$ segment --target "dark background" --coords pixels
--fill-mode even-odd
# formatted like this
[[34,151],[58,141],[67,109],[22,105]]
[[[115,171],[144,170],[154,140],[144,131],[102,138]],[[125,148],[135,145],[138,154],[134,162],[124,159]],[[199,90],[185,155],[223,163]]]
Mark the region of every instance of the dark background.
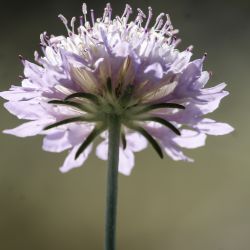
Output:
[[[204,52],[209,52],[205,67],[214,72],[209,86],[225,81],[231,94],[223,100],[219,110],[209,116],[218,120],[228,122],[237,129],[229,136],[208,138],[206,147],[185,152],[196,160],[194,164],[175,162],[166,157],[162,162],[150,148],[136,155],[136,167],[130,177],[120,176],[118,232],[118,241],[117,245],[119,250],[184,250],[250,250],[250,166],[249,153],[250,139],[249,92],[250,88],[249,77],[250,66],[249,62],[250,22],[250,1],[237,0],[233,1],[170,0],[166,1],[155,0],[153,1],[129,1],[135,10],[138,6],[147,12],[147,5],[153,8],[155,16],[163,11],[169,13],[175,27],[180,29],[180,36],[183,41],[179,48],[184,49],[190,44],[194,45],[194,58],[201,57]],[[62,174],[57,170],[66,155],[43,152],[41,148],[42,137],[27,138],[23,139],[1,134],[0,139],[0,250],[91,250],[102,249],[103,240],[106,166],[104,162],[97,159],[93,154],[82,168],[75,169],[67,174]],[[11,84],[19,84],[18,76],[23,70],[16,55],[21,54],[32,60],[34,50],[38,50],[39,34],[45,30],[54,34],[66,33],[57,16],[60,12],[68,17],[81,15],[81,1],[1,1],[0,18],[0,90],[7,90]],[[0,130],[14,127],[20,122],[0,107]],[[105,2],[93,0],[86,3],[101,17]],[[111,1],[115,14],[123,13],[124,1]]]

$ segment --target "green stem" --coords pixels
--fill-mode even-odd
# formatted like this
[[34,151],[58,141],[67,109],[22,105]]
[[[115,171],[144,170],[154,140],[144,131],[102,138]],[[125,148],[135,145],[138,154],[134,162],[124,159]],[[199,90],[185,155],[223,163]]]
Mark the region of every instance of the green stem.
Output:
[[108,125],[109,129],[108,153],[108,168],[107,185],[106,216],[105,239],[105,250],[115,250],[115,242],[116,222],[117,200],[118,178],[119,149],[120,137],[121,125],[120,118],[116,115],[109,115]]

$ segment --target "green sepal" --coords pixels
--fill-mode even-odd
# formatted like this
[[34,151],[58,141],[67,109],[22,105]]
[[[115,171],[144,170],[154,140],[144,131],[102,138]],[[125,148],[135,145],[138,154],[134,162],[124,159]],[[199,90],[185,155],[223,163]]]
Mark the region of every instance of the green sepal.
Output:
[[79,93],[75,93],[68,96],[64,99],[65,101],[75,98],[83,98],[91,101],[97,104],[99,104],[99,102],[97,96],[90,93],[78,92]]
[[46,130],[56,127],[70,123],[75,122],[85,121],[83,120],[85,119],[81,116],[77,116],[79,117],[76,117],[65,119],[61,121],[54,123],[45,127],[44,130]]
[[104,127],[99,127],[97,125],[87,137],[85,140],[78,149],[75,155],[75,160],[79,157],[81,153],[85,150],[100,133],[104,131]]
[[181,135],[180,131],[171,123],[164,119],[159,117],[151,116],[145,116],[147,117],[142,117],[141,120],[139,116],[137,119],[143,121],[151,121],[159,123],[163,125],[172,130],[175,134],[180,135]]
[[76,102],[65,100],[52,100],[47,103],[59,105],[64,105],[73,107],[85,112],[88,112],[93,113],[93,110],[92,109],[87,107],[87,106]]
[[134,110],[132,110],[133,114],[137,114],[144,113],[157,109],[171,108],[184,109],[185,109],[185,106],[181,105],[182,104],[172,103],[159,103],[157,104],[148,105],[142,106],[138,106],[138,108],[134,108]]
[[133,130],[137,131],[138,132],[144,136],[149,142],[155,150],[161,159],[163,159],[163,153],[161,148],[157,141],[143,128],[139,126],[135,125],[126,125]]
[[107,87],[108,93],[112,94],[113,91],[111,79],[109,76],[107,79],[106,85],[107,83]]
[[127,106],[129,103],[131,99],[134,87],[133,85],[129,84],[126,88],[122,94],[122,96],[120,98],[119,102],[122,107]]
[[123,131],[121,134],[121,138],[123,149],[125,150],[127,146],[127,141],[125,135],[125,134]]

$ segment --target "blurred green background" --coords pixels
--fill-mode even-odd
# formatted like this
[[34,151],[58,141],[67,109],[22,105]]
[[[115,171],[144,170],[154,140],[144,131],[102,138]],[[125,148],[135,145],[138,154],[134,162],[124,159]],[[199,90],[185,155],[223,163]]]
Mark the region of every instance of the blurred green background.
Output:
[[[139,1],[131,0],[129,3],[135,8],[139,7],[146,11],[147,6],[152,6],[155,14],[165,11],[170,14],[175,27],[180,29],[180,36],[183,41],[178,48],[185,49],[190,43],[194,45],[194,58],[201,57],[205,51],[209,53],[205,68],[214,72],[209,86],[225,81],[231,94],[223,100],[219,110],[209,117],[228,122],[237,129],[234,133],[221,137],[209,137],[205,148],[185,152],[196,159],[194,164],[175,162],[167,158],[160,160],[151,148],[136,155],[136,167],[130,177],[119,176],[119,209],[117,250],[250,250],[250,162],[249,158],[250,140],[248,128],[250,127],[249,102],[250,83],[249,79],[250,65],[249,61],[250,23],[250,1],[237,0],[233,1],[169,0]],[[102,249],[103,241],[106,166],[104,162],[97,159],[93,154],[82,168],[75,169],[67,174],[62,174],[57,170],[66,155],[43,152],[41,148],[42,137],[38,137],[22,139],[0,133],[0,250],[91,250]],[[39,34],[45,30],[55,34],[65,33],[64,27],[57,18],[58,13],[62,13],[69,17],[81,14],[81,1],[52,0],[48,1],[20,1],[16,2],[3,0],[1,4],[0,17],[1,28],[0,51],[0,90],[6,90],[10,85],[19,83],[18,76],[23,70],[16,55],[21,54],[32,60],[34,50],[39,49]],[[21,123],[0,106],[0,130],[14,127]],[[105,2],[93,0],[86,3],[101,16]],[[112,5],[115,13],[122,13],[126,1],[112,1]]]

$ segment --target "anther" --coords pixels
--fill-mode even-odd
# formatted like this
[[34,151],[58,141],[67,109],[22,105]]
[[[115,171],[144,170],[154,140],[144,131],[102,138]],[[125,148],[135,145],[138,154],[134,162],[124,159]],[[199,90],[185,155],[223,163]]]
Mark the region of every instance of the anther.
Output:
[[137,8],[138,14],[135,20],[136,21],[134,22],[139,24],[139,27],[141,27],[141,23],[143,22],[143,18],[146,18],[146,16],[140,8]]
[[132,9],[130,5],[126,4],[124,11],[121,17],[121,19],[126,16],[130,8],[131,9]]
[[193,45],[191,45],[185,50],[191,52],[193,49]]
[[111,4],[109,3],[107,3],[106,8],[107,9],[107,13],[109,21],[111,20],[112,11]]
[[75,25],[76,17],[72,17],[71,22],[72,32],[75,33],[74,29]]
[[171,24],[170,18],[168,14],[166,14],[166,17],[167,19],[164,25],[161,30],[161,33],[164,34],[169,30],[173,28]]
[[69,31],[68,24],[68,20],[61,14],[59,15],[58,16],[61,21],[62,21],[65,26],[67,30],[68,31]]
[[156,19],[155,23],[153,27],[155,29],[158,25],[158,24],[161,20],[163,23],[162,18],[162,17],[166,14],[162,13],[158,15]]
[[87,16],[86,18],[87,14],[87,7],[86,3],[83,3],[82,8],[82,12],[84,16],[84,18],[85,24],[87,21]]
[[24,64],[25,62],[25,58],[21,55],[18,56],[22,63]]

